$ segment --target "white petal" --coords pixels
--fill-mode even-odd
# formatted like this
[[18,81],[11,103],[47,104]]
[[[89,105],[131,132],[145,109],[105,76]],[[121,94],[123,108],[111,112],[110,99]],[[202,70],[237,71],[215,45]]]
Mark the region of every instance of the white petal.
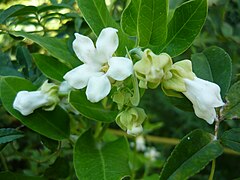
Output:
[[108,60],[109,68],[106,74],[116,80],[121,81],[125,79],[130,76],[133,72],[133,64],[131,60],[127,58],[121,57],[113,57]]
[[33,113],[34,110],[40,107],[42,107],[48,104],[48,95],[45,94],[40,91],[35,91],[31,92],[25,91],[20,91],[15,98],[14,102],[13,103],[13,108],[19,111],[22,115],[26,116],[32,113]]
[[128,129],[127,132],[127,134],[134,136],[136,136],[142,133],[143,132],[143,128],[142,125],[136,126],[137,125],[133,125],[132,129]]
[[63,81],[60,85],[59,87],[58,94],[61,95],[68,95],[68,93],[72,90],[72,86],[70,86],[70,85],[67,81]]
[[63,78],[67,81],[69,85],[77,89],[81,89],[85,87],[88,83],[90,77],[94,76],[99,74],[99,73],[96,67],[85,64],[83,64],[73,69],[65,74]]
[[118,30],[113,28],[107,27],[109,28],[104,28],[101,32],[96,42],[96,46],[98,54],[99,57],[100,55],[103,63],[107,62],[107,61],[113,54],[116,50],[118,46],[119,42],[118,36],[117,33]]
[[94,45],[92,41],[89,37],[76,33],[75,34],[76,39],[73,42],[73,49],[75,53],[80,60],[85,63],[90,63],[94,61],[95,60],[93,60],[96,54],[96,50]]
[[204,107],[206,108],[200,107],[194,104],[193,106],[195,114],[196,114],[196,116],[207,121],[210,124],[212,124],[216,118],[216,112],[214,107]]
[[196,77],[194,80],[184,79],[187,91],[182,93],[192,102],[196,116],[205,120],[210,124],[212,124],[216,118],[216,114],[215,107],[219,107],[224,105],[220,95],[220,87],[216,84]]
[[108,95],[111,89],[111,85],[109,80],[105,74],[104,75],[91,77],[88,83],[86,91],[87,99],[93,103],[98,102],[104,98]]

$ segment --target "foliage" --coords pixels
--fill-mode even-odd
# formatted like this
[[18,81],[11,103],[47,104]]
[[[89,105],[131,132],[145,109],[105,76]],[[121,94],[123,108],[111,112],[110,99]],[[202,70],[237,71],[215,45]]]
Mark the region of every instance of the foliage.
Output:
[[[240,103],[239,84],[240,52],[238,47],[240,42],[239,36],[240,2],[223,0],[130,0],[44,0],[35,4],[30,1],[1,1],[0,6],[0,127],[0,179],[137,179],[186,179],[191,177],[197,179],[231,179],[240,177],[240,173],[230,166],[238,164],[240,148],[239,131]],[[221,97],[226,105],[216,109],[216,120],[214,125],[209,125],[194,114],[195,106],[183,95],[183,91],[173,92],[169,90],[173,97],[167,97],[160,88],[152,89],[143,89],[138,87],[139,79],[134,74],[122,81],[118,81],[108,77],[111,84],[111,90],[108,96],[99,102],[95,103],[90,102],[85,94],[87,88],[60,90],[66,73],[76,67],[80,67],[85,59],[81,59],[72,46],[76,33],[89,37],[94,41],[100,36],[103,29],[109,27],[116,28],[119,39],[119,45],[113,56],[129,58],[135,64],[142,60],[144,50],[150,49],[152,53],[146,57],[157,58],[163,53],[167,53],[172,61],[163,67],[157,63],[152,65],[150,73],[161,66],[164,75],[160,82],[166,80],[167,73],[171,72],[174,79],[174,87],[193,72],[197,77],[217,84],[221,89]],[[30,115],[24,116],[13,106],[17,93],[21,91],[41,92],[42,84],[47,80],[58,87],[58,104],[54,110],[45,112],[45,108],[38,108]],[[191,59],[192,67],[191,73],[187,74],[188,69],[180,64],[185,59]],[[134,134],[133,128],[138,129],[143,126],[142,135],[134,137],[128,135],[122,130],[126,130],[129,135]],[[144,69],[149,69],[147,64]],[[175,96],[181,94],[181,98]],[[105,73],[104,69],[100,71]]]

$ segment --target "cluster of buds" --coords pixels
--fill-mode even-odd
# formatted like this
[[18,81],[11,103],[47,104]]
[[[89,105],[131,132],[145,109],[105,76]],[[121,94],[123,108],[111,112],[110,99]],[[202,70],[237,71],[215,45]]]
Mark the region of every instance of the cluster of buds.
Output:
[[197,116],[205,120],[210,124],[212,124],[216,118],[216,113],[215,108],[219,107],[224,105],[220,95],[220,87],[216,84],[199,78],[193,73],[192,68],[192,64],[190,60],[184,60],[173,63],[171,57],[164,53],[156,55],[150,50],[146,49],[143,53],[142,59],[134,65],[135,74],[139,80],[139,87],[147,89],[148,88],[156,88],[160,84],[163,91],[166,95],[180,98],[184,96],[184,95],[192,102],[194,111]]

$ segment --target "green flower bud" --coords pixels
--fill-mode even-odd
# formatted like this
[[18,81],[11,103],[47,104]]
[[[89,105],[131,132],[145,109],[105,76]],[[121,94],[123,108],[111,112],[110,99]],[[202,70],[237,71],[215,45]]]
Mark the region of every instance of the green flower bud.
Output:
[[121,111],[123,107],[130,102],[130,99],[132,95],[131,94],[128,90],[127,92],[127,89],[121,89],[115,92],[114,93],[112,97],[113,101],[113,102],[117,103],[119,111],[120,109]]
[[192,65],[190,60],[184,60],[174,63],[167,73],[165,75],[161,84],[162,89],[166,95],[170,96],[181,97],[183,96],[181,92],[185,92],[186,90],[186,86],[184,81],[184,77],[185,78],[192,80],[194,79],[195,75],[192,71]]
[[134,68],[135,73],[137,78],[140,80],[139,83],[139,87],[147,89],[148,87],[152,89],[156,88],[161,82],[161,81],[164,76],[165,72],[167,72],[169,68],[170,68],[172,64],[172,60],[170,56],[168,54],[164,53],[158,54],[160,55],[155,55],[150,49],[146,49],[143,53],[142,59],[139,61],[135,63]]
[[134,107],[130,107],[132,108],[129,108],[124,111],[123,111],[117,115],[116,119],[116,123],[124,130],[127,131],[128,134],[133,135],[137,135],[141,133],[143,129],[142,128],[142,124],[147,117],[146,113],[145,112],[142,108]]
[[56,85],[52,83],[48,83],[48,81],[45,81],[42,85],[39,90],[40,91],[43,93],[48,95],[48,104],[47,104],[42,108],[47,111],[52,111],[59,102],[60,100],[58,96],[58,94],[59,86]]

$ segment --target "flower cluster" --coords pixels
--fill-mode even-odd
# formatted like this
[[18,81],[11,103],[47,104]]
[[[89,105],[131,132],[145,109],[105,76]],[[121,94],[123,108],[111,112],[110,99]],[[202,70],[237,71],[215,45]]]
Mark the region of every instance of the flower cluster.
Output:
[[[56,85],[52,83],[45,82],[38,91],[19,91],[12,106],[24,116],[31,114],[36,109],[42,107],[42,109],[49,111],[54,109],[57,104],[61,106],[66,110],[79,114],[74,108],[69,105],[67,98],[69,92],[73,89],[81,89],[86,88],[86,97],[90,102],[95,103],[100,101],[108,96],[113,86],[116,86],[115,91],[112,96],[112,100],[116,102],[120,111],[116,118],[116,123],[129,134],[135,136],[143,132],[142,124],[147,117],[143,109],[137,107],[139,102],[140,95],[139,91],[139,87],[144,89],[151,88],[156,88],[160,85],[166,95],[180,98],[185,96],[192,102],[195,113],[198,117],[204,119],[211,125],[217,117],[215,108],[224,105],[220,95],[220,89],[218,85],[214,83],[198,78],[192,71],[192,65],[190,60],[184,60],[174,63],[169,55],[165,53],[157,55],[153,53],[150,49],[145,49],[141,54],[140,60],[133,65],[130,54],[128,57],[116,57],[115,52],[119,46],[119,41],[116,29],[109,27],[102,30],[97,39],[95,45],[89,37],[76,33],[73,43],[73,49],[76,55],[82,63],[80,66],[76,67],[65,74],[63,78],[66,80],[60,85]],[[122,82],[131,76],[131,84]]]
[[134,66],[135,73],[139,80],[139,86],[143,88],[154,88],[161,84],[162,89],[166,95],[182,98],[184,94],[192,103],[194,111],[197,116],[205,120],[211,125],[217,117],[215,109],[216,107],[220,107],[224,105],[220,95],[220,87],[216,84],[199,78],[193,73],[192,69],[192,65],[190,60],[185,60],[179,61],[173,64],[172,60],[169,56],[164,53],[156,55],[149,50],[145,50],[141,60],[137,62]]

